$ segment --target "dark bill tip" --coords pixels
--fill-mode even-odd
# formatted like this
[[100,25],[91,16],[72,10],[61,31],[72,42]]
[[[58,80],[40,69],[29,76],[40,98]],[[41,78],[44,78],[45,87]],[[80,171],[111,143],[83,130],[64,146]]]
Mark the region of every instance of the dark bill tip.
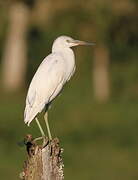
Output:
[[92,46],[96,44],[95,42],[88,42],[76,40],[76,43],[79,45],[88,45]]

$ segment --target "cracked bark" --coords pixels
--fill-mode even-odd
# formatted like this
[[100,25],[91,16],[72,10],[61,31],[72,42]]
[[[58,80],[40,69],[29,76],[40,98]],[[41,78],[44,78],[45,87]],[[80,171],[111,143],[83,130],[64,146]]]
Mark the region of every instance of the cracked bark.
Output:
[[36,139],[33,140],[31,135],[28,135],[26,141],[27,156],[27,160],[24,162],[24,166],[23,170],[20,174],[20,178],[23,180],[62,180],[64,179],[63,168],[63,163],[62,159],[61,154],[63,151],[61,147],[60,149],[58,138],[54,138],[50,143],[46,138],[45,145],[38,145],[35,140]]

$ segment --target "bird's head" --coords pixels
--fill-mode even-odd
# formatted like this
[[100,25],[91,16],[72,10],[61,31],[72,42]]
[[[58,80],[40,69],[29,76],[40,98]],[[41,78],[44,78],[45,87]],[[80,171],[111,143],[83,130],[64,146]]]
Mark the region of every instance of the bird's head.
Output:
[[73,38],[66,36],[62,36],[58,37],[54,42],[53,45],[52,50],[56,50],[65,48],[69,48],[74,46],[83,45],[95,45],[94,41],[93,43],[91,43],[87,42],[73,39]]

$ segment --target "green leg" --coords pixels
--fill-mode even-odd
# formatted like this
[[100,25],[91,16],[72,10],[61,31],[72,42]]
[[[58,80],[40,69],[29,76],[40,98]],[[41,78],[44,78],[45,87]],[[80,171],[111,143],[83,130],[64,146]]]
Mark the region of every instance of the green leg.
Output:
[[45,137],[45,134],[39,122],[37,116],[35,119],[38,126],[40,130],[42,137]]
[[52,140],[52,138],[49,126],[48,119],[48,112],[46,112],[44,116],[45,121],[48,133],[49,139],[50,140]]

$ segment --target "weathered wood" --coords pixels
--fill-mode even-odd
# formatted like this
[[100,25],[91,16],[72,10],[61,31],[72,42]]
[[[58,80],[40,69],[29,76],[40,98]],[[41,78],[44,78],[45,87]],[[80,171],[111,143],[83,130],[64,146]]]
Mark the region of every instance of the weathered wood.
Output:
[[63,151],[59,146],[59,142],[58,138],[53,139],[50,143],[47,138],[46,140],[45,138],[45,142],[43,146],[42,145],[38,145],[36,142],[37,139],[33,139],[31,135],[27,135],[25,142],[27,150],[27,159],[24,164],[23,172],[21,173],[20,174],[20,178],[23,180],[62,180],[64,179],[63,168],[63,163],[62,159],[61,154]]

